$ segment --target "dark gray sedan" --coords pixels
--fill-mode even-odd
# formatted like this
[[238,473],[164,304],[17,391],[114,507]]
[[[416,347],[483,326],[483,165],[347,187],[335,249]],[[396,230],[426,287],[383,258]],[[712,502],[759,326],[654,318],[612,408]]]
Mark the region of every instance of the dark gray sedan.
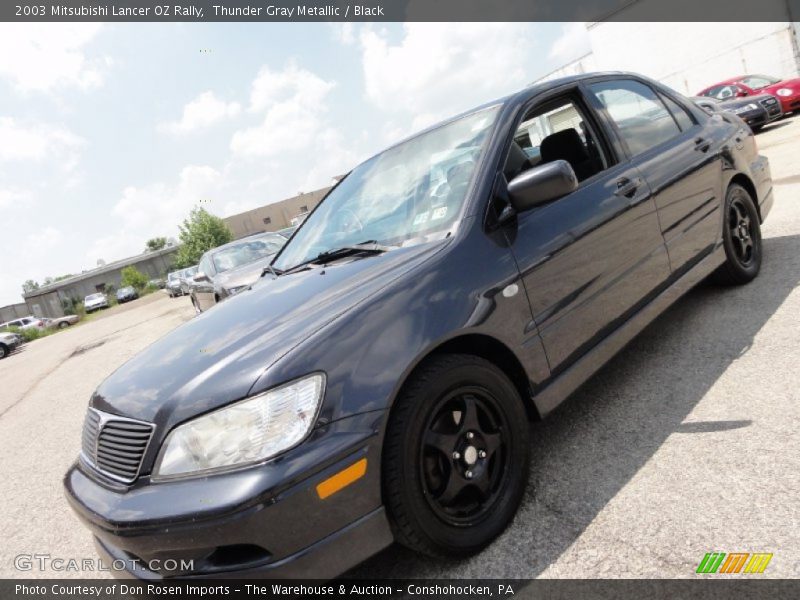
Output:
[[756,132],[766,125],[782,116],[780,104],[776,98],[768,93],[755,96],[739,97],[723,100],[708,96],[693,97],[693,101],[709,113],[722,112],[728,112],[736,115],[743,120]]

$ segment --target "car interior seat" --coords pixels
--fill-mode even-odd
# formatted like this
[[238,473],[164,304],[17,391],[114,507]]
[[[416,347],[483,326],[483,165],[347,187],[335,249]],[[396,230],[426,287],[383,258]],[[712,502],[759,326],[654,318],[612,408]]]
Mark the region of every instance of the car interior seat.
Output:
[[540,148],[542,164],[558,160],[565,160],[571,165],[579,181],[583,181],[602,170],[602,166],[597,158],[590,156],[585,145],[576,129],[570,128],[549,135],[542,140]]

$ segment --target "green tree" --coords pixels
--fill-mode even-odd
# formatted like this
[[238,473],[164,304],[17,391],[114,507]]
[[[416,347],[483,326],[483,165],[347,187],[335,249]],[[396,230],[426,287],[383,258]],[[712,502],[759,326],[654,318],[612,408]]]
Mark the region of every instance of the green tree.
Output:
[[39,283],[33,280],[29,279],[22,284],[23,292],[26,294],[34,291],[40,288]]
[[123,287],[132,286],[137,290],[142,290],[147,285],[148,281],[147,276],[136,269],[134,266],[130,265],[122,269],[121,274],[121,284]]
[[147,240],[146,245],[146,252],[152,252],[162,250],[166,246],[167,242],[166,237],[155,237]]
[[192,266],[198,263],[203,253],[211,249],[231,241],[233,237],[230,230],[222,219],[211,214],[203,208],[194,208],[188,217],[179,228],[180,232],[179,237],[181,244],[174,263],[174,268],[180,269]]

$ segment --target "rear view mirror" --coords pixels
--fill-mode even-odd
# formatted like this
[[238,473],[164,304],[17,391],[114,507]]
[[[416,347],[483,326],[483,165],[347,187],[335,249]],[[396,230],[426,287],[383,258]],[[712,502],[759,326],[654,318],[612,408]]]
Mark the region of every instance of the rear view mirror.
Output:
[[567,161],[557,160],[537,166],[518,175],[508,183],[508,192],[514,209],[518,212],[522,212],[560,198],[574,191],[578,186],[577,178],[572,167]]
[[193,280],[195,282],[205,282],[209,281],[209,279],[207,275],[202,272],[198,272],[194,275]]

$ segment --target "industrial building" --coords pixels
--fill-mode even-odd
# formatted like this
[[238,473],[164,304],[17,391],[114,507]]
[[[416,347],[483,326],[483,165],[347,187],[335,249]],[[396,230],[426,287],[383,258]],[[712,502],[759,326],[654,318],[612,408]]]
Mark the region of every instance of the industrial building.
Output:
[[81,301],[89,294],[105,291],[112,286],[116,288],[120,287],[122,269],[128,266],[133,266],[151,279],[164,277],[172,266],[178,246],[170,246],[160,250],[146,253],[107,264],[94,269],[41,287],[23,295],[28,309],[26,313],[42,317],[56,318],[64,315],[63,300]]
[[302,217],[313,209],[329,191],[332,187],[327,187],[306,193],[301,193],[293,197],[224,218],[225,222],[233,233],[235,239],[261,232],[275,231],[296,225]]
[[[631,22],[638,10],[642,10],[650,0],[641,0],[630,3],[612,15],[613,20],[601,20],[585,24],[591,51],[559,68],[536,81],[546,81],[566,76],[596,71],[631,71],[651,77],[686,95],[690,96],[718,81],[745,74],[761,74],[786,79],[800,76],[800,52],[798,44],[798,34],[800,27],[790,12],[790,2],[780,4],[785,20],[776,22],[683,22],[679,23],[653,22]],[[771,3],[777,0],[763,0]]]

